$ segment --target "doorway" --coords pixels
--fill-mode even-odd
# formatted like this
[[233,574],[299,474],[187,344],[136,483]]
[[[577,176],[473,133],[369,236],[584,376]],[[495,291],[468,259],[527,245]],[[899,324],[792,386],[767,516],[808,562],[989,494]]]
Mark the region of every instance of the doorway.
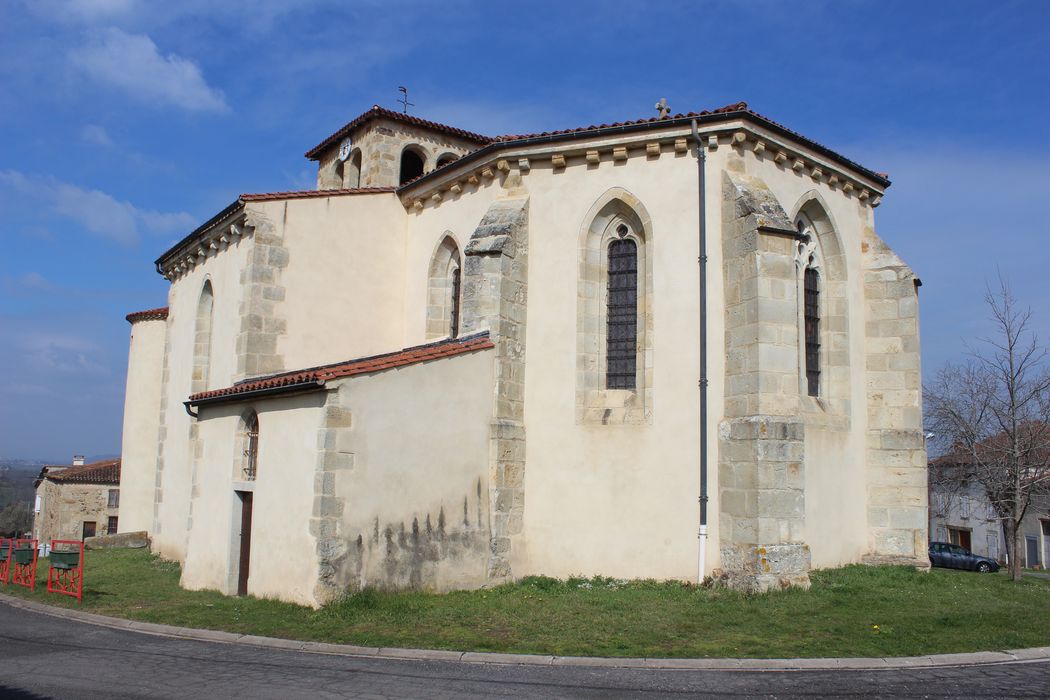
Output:
[[90,521],[84,521],[82,529],[82,539],[96,536],[96,522]]
[[1044,550],[1044,566],[1050,565],[1050,521],[1045,520],[1041,522],[1041,526]]
[[237,592],[238,597],[247,595],[250,570],[253,492],[237,492],[241,506],[240,532],[239,539],[239,562]]
[[1026,546],[1026,568],[1038,568],[1040,567],[1038,538],[1034,536],[1025,536]]
[[967,550],[972,551],[971,543],[971,531],[968,529],[949,527],[948,530],[950,543],[958,545]]

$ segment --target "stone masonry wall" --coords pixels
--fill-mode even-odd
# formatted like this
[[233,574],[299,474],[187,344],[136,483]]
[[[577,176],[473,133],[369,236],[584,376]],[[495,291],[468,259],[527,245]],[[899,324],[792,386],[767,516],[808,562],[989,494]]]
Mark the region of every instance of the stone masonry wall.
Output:
[[719,429],[719,463],[720,545],[722,571],[717,574],[728,586],[750,591],[809,584],[810,551],[802,536],[805,519],[804,425],[799,414],[797,284],[791,221],[763,181],[740,174],[724,174],[722,226],[726,311],[725,350],[726,354],[725,417]]
[[119,516],[119,508],[108,508],[108,491],[119,489],[119,485],[93,484],[55,483],[45,479],[41,483],[36,492],[42,497],[42,512],[35,517],[33,530],[34,536],[41,542],[49,542],[53,539],[82,540],[84,522],[95,522],[97,534],[105,534],[107,530],[108,518],[112,516]]
[[463,285],[463,332],[467,334],[487,329],[496,347],[496,381],[493,420],[490,433],[490,475],[491,549],[489,576],[494,579],[505,579],[511,577],[513,548],[523,533],[525,457],[524,397],[525,339],[528,245],[528,197],[520,187],[512,187],[509,181],[517,175],[507,175],[508,197],[492,204],[473,234],[465,250]]
[[285,298],[285,289],[281,284],[281,272],[289,263],[289,253],[273,222],[257,211],[248,208],[246,225],[254,230],[247,264],[240,274],[243,296],[240,305],[240,327],[236,342],[237,368],[235,380],[282,371],[284,367],[284,360],[277,350],[278,337],[286,332],[286,322],[280,313],[280,307]]
[[[406,146],[411,145],[424,159],[424,172],[435,169],[438,158],[450,152],[458,157],[478,148],[478,144],[440,133],[385,119],[375,121],[361,127],[353,134],[355,150],[360,149],[362,157],[359,187],[379,187],[398,186],[399,182],[401,153]],[[346,185],[344,178],[339,176],[338,144],[321,157],[318,166],[317,188],[321,190],[342,188]]]
[[866,374],[868,421],[866,460],[868,481],[869,562],[910,564],[925,568],[929,566],[927,550],[928,529],[927,460],[922,423],[920,353],[918,321],[918,291],[914,274],[869,227],[862,243],[867,320],[866,325]]

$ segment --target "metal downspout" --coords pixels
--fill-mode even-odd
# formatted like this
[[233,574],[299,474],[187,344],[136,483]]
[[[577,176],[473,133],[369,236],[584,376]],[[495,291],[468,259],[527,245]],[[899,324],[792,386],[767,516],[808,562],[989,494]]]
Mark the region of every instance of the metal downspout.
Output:
[[697,585],[702,584],[705,575],[708,532],[708,385],[707,358],[707,280],[706,199],[706,152],[698,131],[697,120],[691,121],[692,133],[697,150],[698,184],[699,287],[700,319],[700,378],[699,382],[700,394],[700,491],[699,499],[700,513],[698,536],[698,566]]

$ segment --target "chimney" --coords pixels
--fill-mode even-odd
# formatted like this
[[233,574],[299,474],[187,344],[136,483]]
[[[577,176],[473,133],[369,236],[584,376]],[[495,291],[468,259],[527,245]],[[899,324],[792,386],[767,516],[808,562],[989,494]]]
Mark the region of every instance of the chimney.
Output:
[[82,455],[73,455],[72,466],[83,466],[85,462],[85,457]]

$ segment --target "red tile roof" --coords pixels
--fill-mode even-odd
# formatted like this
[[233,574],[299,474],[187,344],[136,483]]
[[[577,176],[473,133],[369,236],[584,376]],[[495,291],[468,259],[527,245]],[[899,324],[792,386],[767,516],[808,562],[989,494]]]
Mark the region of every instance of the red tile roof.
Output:
[[315,147],[306,152],[305,156],[312,160],[318,160],[322,152],[330,146],[350,133],[353,129],[374,119],[384,118],[414,126],[430,129],[480,144],[485,144],[491,142],[492,138],[447,125],[427,120],[374,105],[371,109],[360,115],[326,138]]
[[608,124],[593,125],[546,132],[511,135],[500,135],[492,140],[499,142],[513,141],[541,137],[564,135],[610,128],[648,124],[652,124],[673,119],[683,119],[742,111],[756,114],[749,110],[746,102],[737,102],[712,110],[706,110],[699,112],[692,112],[665,117],[654,117]]
[[494,348],[487,332],[408,348],[395,352],[351,360],[334,364],[282,373],[243,381],[226,388],[197,393],[190,396],[187,403],[192,404],[267,390],[304,389],[322,385],[329,380],[372,373],[471,352]]
[[62,483],[87,483],[96,484],[119,485],[121,470],[121,458],[110,460],[105,460],[77,466],[49,465],[42,469],[39,477]]
[[382,193],[391,193],[396,191],[396,187],[370,187],[368,188],[334,189],[322,190],[291,191],[251,194],[241,194],[239,200],[243,202],[291,199],[318,198],[324,197]]
[[431,179],[435,174],[447,168],[456,168],[495,150],[519,141],[538,139],[556,141],[566,138],[586,137],[588,133],[606,130],[643,130],[649,128],[659,128],[664,125],[683,125],[694,119],[705,121],[724,121],[739,117],[747,118],[754,122],[769,127],[803,143],[837,161],[871,177],[886,187],[890,184],[888,175],[870,170],[832,150],[769,118],[750,109],[746,102],[741,101],[712,110],[649,118],[536,133],[504,135],[493,138],[489,143],[457,160],[428,172],[400,186],[398,192],[407,189],[419,182]]
[[126,316],[127,321],[133,324],[140,321],[153,320],[163,320],[167,318],[169,310],[167,306],[153,309],[131,313]]

